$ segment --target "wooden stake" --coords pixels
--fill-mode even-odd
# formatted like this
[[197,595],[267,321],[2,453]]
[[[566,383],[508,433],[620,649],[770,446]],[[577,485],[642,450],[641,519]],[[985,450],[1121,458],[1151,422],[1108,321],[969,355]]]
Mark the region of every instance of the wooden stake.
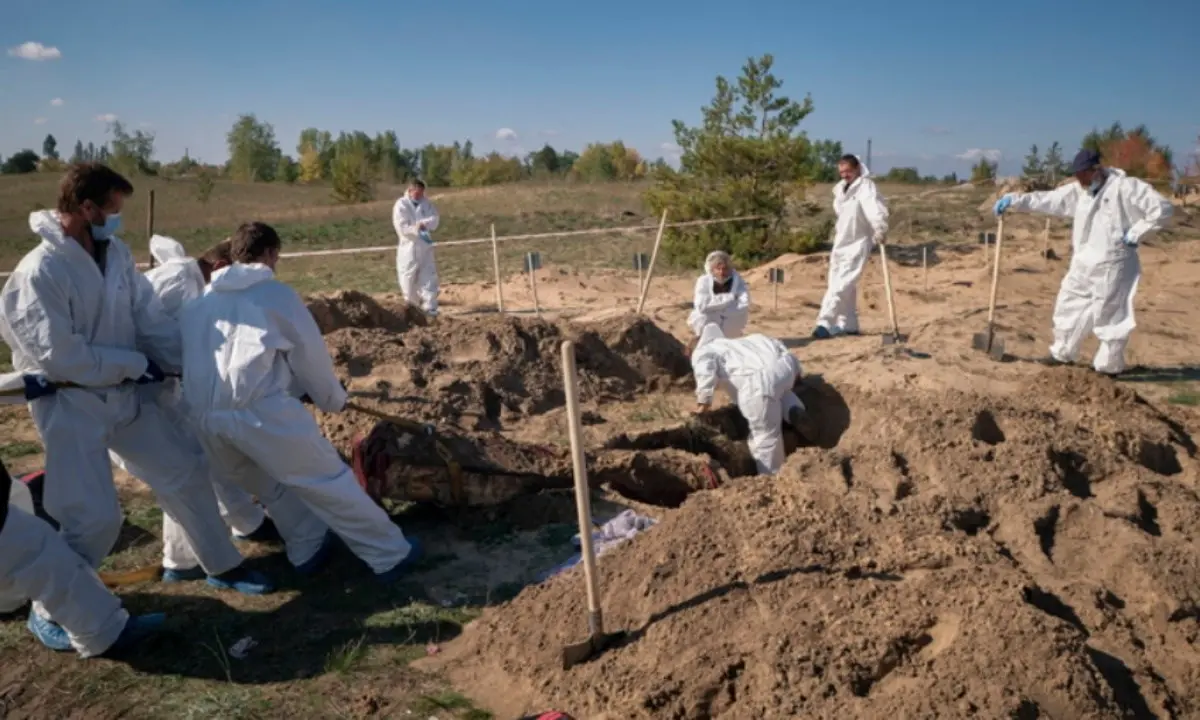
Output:
[[529,271],[529,276],[533,300],[535,307],[535,314],[540,320],[541,316],[540,305],[538,297],[536,281],[536,271],[531,267]]
[[645,280],[641,290],[639,301],[636,312],[640,315],[643,311],[648,292],[653,275],[653,271],[665,228],[668,211],[664,209],[650,260],[649,268],[647,270]]
[[[154,234],[155,197],[155,190],[149,190],[146,228],[147,244]],[[153,254],[151,254],[149,264],[152,269],[156,264]]]
[[927,246],[922,246],[922,263],[923,269],[924,289],[927,293],[929,289],[928,267],[927,250],[928,250]]
[[500,273],[498,255],[498,248],[494,223],[491,226],[491,240],[493,259],[494,272],[496,288],[497,309],[498,313],[504,313],[504,307],[502,291],[502,286]]
[[779,283],[777,282],[772,284],[773,286],[773,310],[777,312],[778,310],[778,291]]
[[1045,262],[1049,262],[1049,246],[1050,228],[1051,222],[1048,217],[1045,222],[1044,238],[1043,243],[1043,257]]

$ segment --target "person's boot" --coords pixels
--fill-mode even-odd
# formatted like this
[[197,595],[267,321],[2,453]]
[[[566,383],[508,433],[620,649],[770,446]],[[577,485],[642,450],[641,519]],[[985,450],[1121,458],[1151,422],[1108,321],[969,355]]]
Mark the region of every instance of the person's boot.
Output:
[[273,592],[275,587],[271,580],[262,573],[240,566],[222,574],[208,576],[206,582],[212,587],[223,590],[231,590],[242,594],[253,595],[264,595]]
[[407,556],[391,569],[376,574],[376,579],[380,582],[386,584],[390,584],[398,580],[420,559],[423,554],[423,545],[414,537],[410,536],[406,538],[410,546],[410,551]]
[[315,574],[325,566],[329,559],[337,539],[336,535],[331,532],[327,532],[320,546],[311,558],[296,566],[296,570],[300,575],[309,576]]
[[812,333],[812,338],[820,340],[829,339],[833,336],[828,328],[818,325]]
[[241,542],[270,543],[277,543],[282,542],[282,538],[276,526],[270,517],[264,516],[262,523],[251,533],[247,535],[241,535],[233,533],[234,540]]
[[165,621],[165,614],[159,613],[137,616],[130,616],[125,627],[117,639],[109,648],[99,655],[99,657],[110,657],[121,654],[136,647],[161,629]]
[[68,634],[62,626],[47,618],[42,617],[35,611],[31,609],[27,624],[27,628],[45,647],[58,652],[70,651],[73,649]]

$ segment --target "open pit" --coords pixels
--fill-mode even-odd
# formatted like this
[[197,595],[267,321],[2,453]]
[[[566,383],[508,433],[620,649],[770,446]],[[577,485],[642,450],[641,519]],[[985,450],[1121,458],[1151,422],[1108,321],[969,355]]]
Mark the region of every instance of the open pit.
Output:
[[[376,327],[338,328],[326,335],[353,387],[373,387],[377,405],[435,423],[464,460],[516,484],[480,502],[530,521],[571,521],[570,464],[561,423],[547,423],[537,442],[510,438],[508,430],[561,413],[558,343],[567,336],[579,340],[591,481],[653,509],[659,524],[600,558],[602,603],[607,630],[626,630],[624,640],[588,663],[563,671],[560,649],[587,634],[583,578],[578,567],[525,588],[513,600],[491,607],[457,639],[417,665],[446,673],[456,686],[505,717],[555,706],[583,718],[889,717],[1067,718],[1190,717],[1200,713],[1192,688],[1200,681],[1200,558],[1193,537],[1200,520],[1195,443],[1181,418],[1108,379],[1074,367],[1036,370],[1011,393],[841,388],[809,377],[796,390],[821,421],[822,437],[809,444],[788,431],[788,462],[777,478],[756,477],[745,449],[745,423],[731,407],[633,429],[614,419],[622,403],[646,392],[686,396],[690,386],[682,344],[646,320],[625,316],[596,328],[501,317],[437,322],[397,333]],[[369,434],[373,419],[321,419],[344,449]],[[417,466],[436,468],[438,455],[426,447]]]

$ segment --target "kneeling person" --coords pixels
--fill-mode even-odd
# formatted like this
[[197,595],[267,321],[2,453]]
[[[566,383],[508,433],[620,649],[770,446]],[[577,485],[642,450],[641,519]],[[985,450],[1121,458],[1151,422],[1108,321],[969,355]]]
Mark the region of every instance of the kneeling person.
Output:
[[785,455],[781,423],[786,418],[791,425],[808,437],[813,437],[811,421],[803,404],[791,389],[802,371],[799,362],[780,341],[759,333],[735,339],[725,338],[717,325],[711,324],[704,328],[691,358],[697,389],[698,412],[710,408],[716,387],[720,386],[730,395],[749,424],[748,445],[760,474],[776,474],[784,463]]
[[418,555],[419,545],[408,540],[387,514],[368,497],[291,388],[308,396],[318,408],[330,413],[344,410],[348,395],[338,380],[318,326],[298,294],[273,276],[282,243],[274,229],[262,223],[247,223],[238,228],[232,240],[231,254],[235,264],[214,273],[207,293],[184,307],[181,320],[183,340],[183,390],[192,418],[215,470],[235,479],[262,500],[276,482],[294,493],[384,581],[397,578]]

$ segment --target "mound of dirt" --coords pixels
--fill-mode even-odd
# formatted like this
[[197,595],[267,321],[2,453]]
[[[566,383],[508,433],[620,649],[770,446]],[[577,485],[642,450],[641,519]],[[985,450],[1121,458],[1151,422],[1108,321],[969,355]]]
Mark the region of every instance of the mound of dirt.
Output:
[[331,294],[309,296],[307,306],[323,335],[345,328],[374,328],[397,332],[403,332],[414,326],[424,326],[428,324],[427,317],[420,310],[409,305],[400,298],[386,295],[382,301],[364,293],[353,290],[344,290]]
[[[426,327],[413,327],[401,335],[384,329],[344,327],[325,336],[340,375],[351,377],[351,393],[372,393],[373,403],[386,412],[435,423],[467,416],[475,418],[475,429],[497,429],[502,419],[541,414],[564,404],[560,345],[566,338],[575,340],[581,400],[590,403],[618,400],[678,383],[690,374],[690,362],[681,343],[646,318],[631,314],[577,326],[505,315],[465,319],[443,319]],[[372,419],[347,414],[321,420],[328,435],[345,453],[354,434],[363,435],[373,423]]]
[[587,664],[563,671],[561,648],[586,636],[584,581],[578,568],[527,589],[510,603],[492,609],[427,665],[446,669],[454,682],[503,715],[553,706],[581,717],[631,718],[876,717],[1184,717],[1199,712],[1200,557],[1192,538],[1200,519],[1195,445],[1183,425],[1128,390],[1082,370],[1053,368],[1032,379],[1027,390],[1004,400],[963,393],[909,394],[846,392],[850,417],[836,447],[799,449],[777,478],[744,478],[712,491],[692,494],[678,510],[664,510],[658,526],[605,555],[599,562],[605,629],[628,631],[623,641]]

